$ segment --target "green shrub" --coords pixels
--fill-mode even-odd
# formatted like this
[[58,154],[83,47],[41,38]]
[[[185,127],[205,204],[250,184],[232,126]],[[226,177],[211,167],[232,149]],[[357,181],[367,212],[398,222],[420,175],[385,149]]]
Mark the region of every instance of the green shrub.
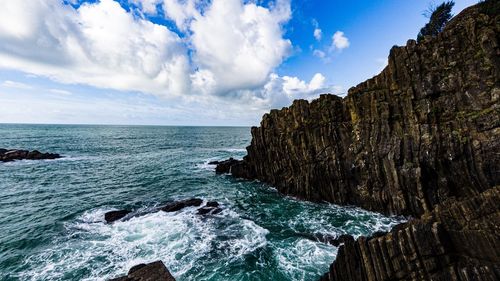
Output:
[[425,36],[437,36],[444,28],[446,24],[452,17],[451,11],[454,5],[454,1],[447,1],[436,7],[430,7],[428,13],[429,18],[429,22],[421,29],[417,37],[417,41],[421,41]]

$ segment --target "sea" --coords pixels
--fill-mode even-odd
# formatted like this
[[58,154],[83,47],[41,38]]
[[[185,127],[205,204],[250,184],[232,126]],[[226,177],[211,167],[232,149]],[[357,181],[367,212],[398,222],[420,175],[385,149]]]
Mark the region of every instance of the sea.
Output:
[[[377,231],[386,231],[405,219],[398,217],[389,217],[357,208],[323,203],[312,203],[282,195],[273,187],[261,182],[236,179],[228,175],[215,175],[215,166],[209,165],[210,161],[243,157],[251,140],[250,128],[242,127],[109,126],[93,125],[30,125],[0,124],[0,148],[14,148],[58,153],[65,156],[61,159],[36,161],[24,160],[0,164],[0,280],[105,280],[125,274],[133,265],[161,260],[178,280],[316,280],[327,271],[337,254],[338,248],[310,238],[316,235],[369,235]],[[165,203],[194,197],[219,202],[224,210],[216,215],[198,216],[196,207],[190,207],[174,213],[154,212],[155,208]],[[108,211],[121,209],[134,210],[130,218],[110,224],[105,223],[104,214]]]

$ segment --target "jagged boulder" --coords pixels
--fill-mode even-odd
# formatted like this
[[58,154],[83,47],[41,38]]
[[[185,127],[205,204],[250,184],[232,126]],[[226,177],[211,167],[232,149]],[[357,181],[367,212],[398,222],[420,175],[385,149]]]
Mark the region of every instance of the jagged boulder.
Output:
[[128,214],[132,212],[128,210],[117,210],[113,211],[110,211],[106,213],[105,214],[105,220],[107,223],[111,223],[113,222],[121,219],[128,215]]
[[194,199],[189,199],[178,201],[173,202],[159,208],[161,211],[168,212],[175,212],[187,207],[200,206],[203,202],[203,200],[198,198],[192,198]]
[[16,160],[36,160],[55,159],[60,158],[62,157],[58,154],[52,153],[42,153],[37,150],[32,151],[24,150],[10,149],[12,150],[4,149],[0,149],[0,162],[8,162]]
[[210,201],[203,207],[198,209],[197,214],[201,215],[212,214],[217,214],[221,212],[222,212],[222,208],[218,207],[221,205],[218,202],[214,201]]
[[111,279],[108,281],[175,281],[175,278],[171,274],[162,261],[157,261],[147,264],[140,264],[132,267],[129,271],[127,276],[118,277],[118,278]]
[[236,165],[241,162],[241,160],[237,160],[233,158],[229,158],[229,159],[222,161],[218,161],[210,162],[217,165],[216,168],[216,173],[218,174],[229,173],[234,165]]

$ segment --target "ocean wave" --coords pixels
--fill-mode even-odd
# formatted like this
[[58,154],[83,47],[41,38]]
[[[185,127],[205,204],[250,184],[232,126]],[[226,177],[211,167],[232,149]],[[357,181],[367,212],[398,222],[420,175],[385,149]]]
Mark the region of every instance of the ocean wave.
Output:
[[214,252],[221,251],[221,258],[230,263],[266,245],[268,231],[249,220],[239,218],[237,214],[227,209],[215,216],[200,216],[196,214],[196,206],[176,213],[157,212],[130,218],[124,221],[118,221],[112,224],[106,224],[103,219],[104,215],[110,209],[99,209],[84,213],[76,221],[66,225],[68,235],[54,241],[52,246],[41,253],[28,258],[25,262],[29,270],[21,273],[18,277],[23,280],[65,280],[84,272],[85,277],[81,280],[105,280],[126,273],[128,269],[134,265],[161,259],[175,276],[179,278],[195,270],[195,266],[203,263]]

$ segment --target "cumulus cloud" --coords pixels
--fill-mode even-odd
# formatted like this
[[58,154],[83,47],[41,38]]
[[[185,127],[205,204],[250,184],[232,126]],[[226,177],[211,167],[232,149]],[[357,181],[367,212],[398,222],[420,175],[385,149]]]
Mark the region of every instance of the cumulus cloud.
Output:
[[[280,6],[279,2],[273,9],[266,9],[253,3],[245,4],[238,0],[214,0],[204,16],[197,17],[191,24],[192,37],[191,42],[195,51],[193,58],[203,76],[210,76],[209,83],[216,93],[226,93],[243,88],[253,88],[262,85],[274,68],[280,64],[287,55],[291,48],[291,41],[282,38],[283,33],[280,24],[290,17],[290,10]],[[195,73],[194,77],[200,77],[199,73]],[[198,85],[203,88],[204,84]]]
[[314,36],[317,41],[320,41],[322,37],[322,30],[318,28],[315,28],[314,31]]
[[[57,82],[88,85],[100,88],[141,92],[162,97],[181,99],[186,102],[210,104],[216,102],[227,105],[227,101],[260,110],[289,104],[293,98],[310,98],[331,88],[325,87],[325,77],[318,73],[307,82],[295,77],[276,75],[275,70],[287,57],[293,48],[292,43],[284,37],[283,25],[291,18],[290,0],[276,0],[267,7],[261,6],[259,1],[221,0],[128,0],[136,7],[127,12],[117,1],[105,0],[81,4],[77,9],[58,0],[15,0],[17,1],[0,1],[0,68],[13,69],[40,76],[47,77]],[[177,30],[147,20],[147,14],[162,16],[174,23]],[[317,26],[314,37],[321,37],[321,30]],[[318,50],[317,56],[325,56],[324,52]],[[65,94],[54,89],[53,93]],[[157,7],[162,7],[160,15]],[[341,42],[339,46],[347,46]]]
[[0,67],[11,68],[48,77],[64,83],[81,83],[103,88],[149,92],[160,95],[180,95],[187,89],[189,62],[185,48],[177,35],[163,26],[154,24],[146,20],[136,18],[121,7],[116,1],[104,0],[94,4],[84,4],[76,10],[69,6],[61,4],[59,0],[18,0],[18,1],[0,1]]
[[163,1],[161,0],[130,0],[130,2],[134,4],[139,5],[142,11],[147,14],[155,15],[157,12],[157,5],[161,3]]
[[342,50],[349,47],[350,45],[349,39],[344,35],[344,32],[340,31],[336,31],[332,37],[332,48],[338,50]]

